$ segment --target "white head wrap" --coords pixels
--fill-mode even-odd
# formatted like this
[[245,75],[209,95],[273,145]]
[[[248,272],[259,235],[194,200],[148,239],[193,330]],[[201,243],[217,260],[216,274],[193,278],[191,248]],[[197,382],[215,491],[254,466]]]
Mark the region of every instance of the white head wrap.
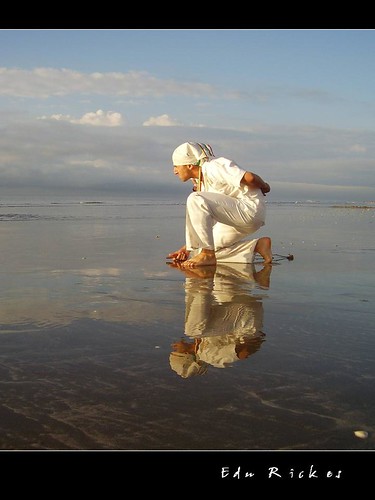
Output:
[[183,378],[190,378],[191,376],[204,374],[207,370],[208,365],[203,362],[197,362],[195,356],[191,354],[185,353],[172,352],[169,357],[170,363],[171,368],[179,375]]
[[173,165],[197,165],[201,164],[205,161],[214,157],[213,150],[209,144],[190,142],[186,142],[181,145],[175,149],[172,155],[172,159]]

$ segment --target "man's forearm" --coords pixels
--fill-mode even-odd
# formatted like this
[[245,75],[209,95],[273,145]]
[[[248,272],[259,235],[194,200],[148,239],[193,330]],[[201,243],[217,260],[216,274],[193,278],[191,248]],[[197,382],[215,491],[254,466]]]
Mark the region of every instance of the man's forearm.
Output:
[[252,188],[258,188],[262,190],[262,192],[269,192],[270,188],[269,184],[264,181],[260,176],[254,173],[250,172],[246,172],[243,177],[242,182],[246,185]]

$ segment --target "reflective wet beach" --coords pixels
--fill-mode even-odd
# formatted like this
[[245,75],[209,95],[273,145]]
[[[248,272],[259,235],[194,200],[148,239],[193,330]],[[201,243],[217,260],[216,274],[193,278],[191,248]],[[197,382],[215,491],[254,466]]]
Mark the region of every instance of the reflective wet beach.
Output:
[[[191,276],[165,263],[165,255],[183,242],[184,204],[161,201],[110,200],[102,202],[53,201],[0,204],[1,311],[0,316],[0,449],[251,450],[374,449],[374,264],[374,209],[334,207],[330,204],[269,204],[268,223],[260,234],[272,236],[276,262],[269,271],[257,262],[252,266],[219,266],[215,271]],[[182,354],[176,370],[172,352]],[[367,438],[356,437],[355,430],[367,432]],[[293,253],[294,261],[283,258]]]

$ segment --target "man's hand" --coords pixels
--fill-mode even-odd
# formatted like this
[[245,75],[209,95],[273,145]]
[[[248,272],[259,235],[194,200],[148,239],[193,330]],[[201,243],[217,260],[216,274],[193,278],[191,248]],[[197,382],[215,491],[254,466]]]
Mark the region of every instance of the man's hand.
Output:
[[169,253],[167,257],[167,259],[172,259],[175,261],[185,261],[188,259],[190,252],[186,250],[186,249],[185,245],[178,250],[174,252]]
[[264,196],[267,194],[265,193],[269,193],[271,189],[269,184],[267,183],[265,183],[265,186],[261,188],[261,190]]

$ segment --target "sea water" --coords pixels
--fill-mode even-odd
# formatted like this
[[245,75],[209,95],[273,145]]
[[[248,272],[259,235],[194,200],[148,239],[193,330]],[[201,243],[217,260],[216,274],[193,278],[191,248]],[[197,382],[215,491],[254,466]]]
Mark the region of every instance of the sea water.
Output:
[[[234,266],[213,274],[190,275],[167,264],[166,255],[183,244],[185,206],[183,200],[95,195],[91,197],[56,196],[33,199],[0,198],[1,309],[0,314],[0,450],[374,450],[375,393],[374,232],[375,211],[373,203],[268,202],[267,224],[257,235],[272,237],[275,264],[264,275],[260,259],[252,266]],[[170,362],[175,345],[194,344],[197,372],[183,377]],[[248,351],[241,360],[235,353]]]

